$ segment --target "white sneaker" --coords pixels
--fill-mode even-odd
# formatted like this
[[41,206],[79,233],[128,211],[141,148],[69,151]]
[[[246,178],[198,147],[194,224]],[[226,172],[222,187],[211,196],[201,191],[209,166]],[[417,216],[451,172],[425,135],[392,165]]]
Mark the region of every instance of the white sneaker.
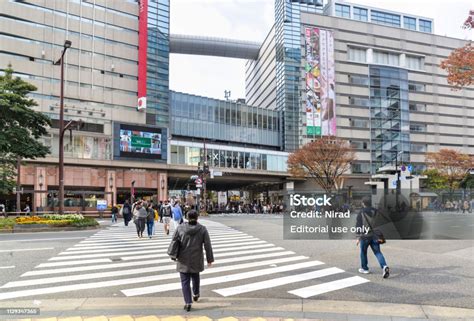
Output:
[[388,266],[384,266],[383,269],[383,278],[388,278],[390,274],[390,271]]
[[360,273],[365,274],[369,274],[370,273],[369,270],[366,270],[361,268],[357,271]]

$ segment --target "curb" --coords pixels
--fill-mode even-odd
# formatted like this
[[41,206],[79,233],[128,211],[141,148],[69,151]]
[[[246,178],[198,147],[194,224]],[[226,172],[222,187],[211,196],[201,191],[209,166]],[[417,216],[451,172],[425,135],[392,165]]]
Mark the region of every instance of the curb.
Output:
[[[216,298],[212,297],[203,299],[193,305],[193,309],[190,315],[205,315],[213,319],[227,316],[252,317],[258,316],[282,318],[319,318],[335,320],[352,320],[358,318],[357,320],[391,320],[391,318],[424,320],[437,319],[435,320],[460,319],[474,320],[474,309],[436,306],[428,305],[418,305],[375,302],[293,299],[223,298]],[[39,308],[42,316],[54,317],[104,315],[160,315],[164,316],[182,313],[183,301],[182,297],[114,297],[107,298],[60,299],[0,301],[0,308]]]
[[65,227],[51,228],[52,227],[38,228],[34,228],[14,229],[16,228],[10,229],[2,229],[0,230],[0,234],[8,234],[38,232],[56,232],[73,231],[94,230],[102,229],[104,227],[100,225],[97,226],[93,227],[74,228],[70,227],[69,228]]

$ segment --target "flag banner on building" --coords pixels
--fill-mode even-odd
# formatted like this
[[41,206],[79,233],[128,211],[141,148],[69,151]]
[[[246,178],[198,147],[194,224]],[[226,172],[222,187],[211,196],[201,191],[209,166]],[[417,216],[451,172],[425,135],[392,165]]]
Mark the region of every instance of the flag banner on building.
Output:
[[138,53],[138,93],[137,110],[146,110],[147,81],[147,57],[148,35],[148,0],[139,0],[139,14]]
[[305,107],[306,117],[306,135],[311,136],[336,135],[335,93],[334,43],[333,35],[331,31],[315,28],[305,28],[305,55],[306,59],[305,68],[306,92],[306,103]]

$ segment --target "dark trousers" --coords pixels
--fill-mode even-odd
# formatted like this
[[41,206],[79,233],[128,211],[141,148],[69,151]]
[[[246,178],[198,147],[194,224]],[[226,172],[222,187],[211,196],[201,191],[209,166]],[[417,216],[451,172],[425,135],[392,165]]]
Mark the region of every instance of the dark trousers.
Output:
[[183,295],[184,297],[185,304],[192,304],[191,288],[190,285],[191,279],[192,281],[192,287],[193,291],[192,292],[195,296],[200,294],[200,274],[198,273],[180,273],[181,282]]
[[136,221],[136,227],[138,236],[139,236],[143,235],[144,229],[145,231],[146,219],[144,218],[138,218]]
[[151,222],[146,222],[147,228],[147,232],[148,236],[152,236],[153,234],[154,225],[154,221],[149,221]]

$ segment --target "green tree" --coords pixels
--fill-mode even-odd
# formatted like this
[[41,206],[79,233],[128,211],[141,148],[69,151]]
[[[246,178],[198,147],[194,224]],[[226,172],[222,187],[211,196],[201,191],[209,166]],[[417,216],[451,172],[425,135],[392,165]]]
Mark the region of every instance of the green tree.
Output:
[[13,70],[9,64],[0,78],[0,175],[0,193],[6,193],[11,192],[16,174],[16,167],[17,159],[34,159],[46,156],[50,151],[48,147],[43,145],[38,139],[47,133],[47,127],[51,125],[50,119],[45,115],[32,109],[37,103],[26,95],[38,89],[33,85],[28,83],[18,77],[13,77]]
[[431,190],[442,190],[449,189],[448,179],[443,175],[436,169],[429,169],[422,173],[428,177],[425,181],[426,187],[430,189]]

